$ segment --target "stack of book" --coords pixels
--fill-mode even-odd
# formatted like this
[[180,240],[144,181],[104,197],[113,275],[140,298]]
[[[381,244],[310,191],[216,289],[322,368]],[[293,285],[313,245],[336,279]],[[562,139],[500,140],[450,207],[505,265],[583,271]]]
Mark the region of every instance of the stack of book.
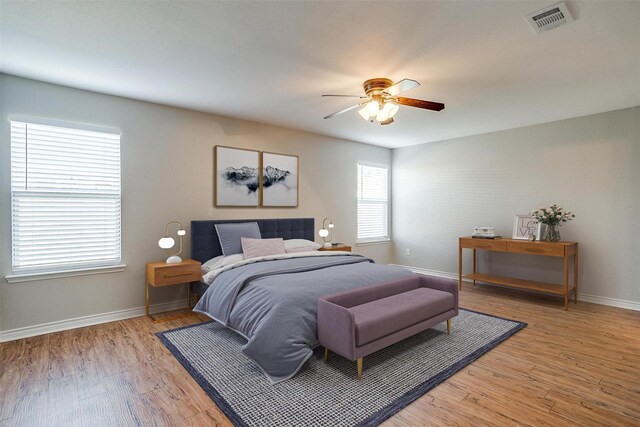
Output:
[[472,237],[475,238],[493,239],[502,237],[495,233],[495,228],[493,227],[475,227],[474,230]]

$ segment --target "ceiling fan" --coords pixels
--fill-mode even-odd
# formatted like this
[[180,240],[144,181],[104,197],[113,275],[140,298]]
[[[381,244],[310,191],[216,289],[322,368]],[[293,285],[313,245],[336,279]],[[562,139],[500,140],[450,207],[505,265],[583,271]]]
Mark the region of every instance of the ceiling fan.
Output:
[[389,78],[373,78],[364,82],[363,85],[365,96],[353,95],[321,95],[324,97],[351,97],[360,98],[360,102],[357,104],[328,115],[323,119],[328,119],[357,108],[362,107],[358,112],[365,120],[372,122],[376,121],[383,125],[387,125],[394,122],[393,118],[401,105],[402,105],[437,111],[443,110],[445,106],[441,103],[410,98],[398,97],[397,95],[403,92],[414,88],[420,85],[417,81],[409,79],[403,79],[394,84]]

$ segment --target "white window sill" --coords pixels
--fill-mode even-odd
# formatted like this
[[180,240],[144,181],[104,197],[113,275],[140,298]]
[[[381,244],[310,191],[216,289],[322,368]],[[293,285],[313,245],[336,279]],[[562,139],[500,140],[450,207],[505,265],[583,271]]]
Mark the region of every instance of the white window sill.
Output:
[[387,244],[391,242],[391,239],[387,239],[385,240],[370,241],[364,242],[358,242],[357,241],[356,246],[365,246],[381,244]]
[[6,275],[5,278],[8,283],[17,283],[41,280],[88,275],[121,272],[125,270],[126,266],[125,264],[119,264],[121,265],[75,269],[56,271],[41,272],[25,273],[21,273]]

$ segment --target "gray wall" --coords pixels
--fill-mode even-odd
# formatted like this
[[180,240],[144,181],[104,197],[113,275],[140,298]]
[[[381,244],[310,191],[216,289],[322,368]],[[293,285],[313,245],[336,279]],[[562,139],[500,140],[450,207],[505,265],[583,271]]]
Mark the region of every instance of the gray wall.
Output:
[[[636,223],[640,210],[640,107],[515,129],[393,150],[392,172],[393,242],[392,262],[428,269],[457,274],[457,237],[471,234],[475,226],[493,225],[502,236],[511,237],[514,215],[548,204],[557,203],[575,212],[576,218],[561,227],[561,238],[580,242],[581,289],[584,294],[640,303],[640,227]],[[484,253],[480,257],[482,271],[558,282],[562,280],[562,261],[553,258]],[[472,268],[468,254],[465,260],[466,272]],[[404,255],[407,248],[411,249],[411,256]]]
[[[122,254],[127,267],[126,272],[9,284],[0,279],[0,331],[50,322],[144,306],[145,262],[165,259],[157,243],[168,221],[177,220],[187,225],[194,219],[206,219],[296,217],[315,217],[317,226],[326,215],[332,217],[336,226],[333,240],[354,244],[356,235],[356,163],[360,160],[390,165],[391,150],[250,122],[95,93],[0,74],[0,110],[1,148],[0,175],[2,179],[0,221],[0,275],[11,273],[10,241],[10,148],[8,115],[15,114],[115,127],[122,131]],[[215,144],[300,155],[300,186],[299,209],[261,208],[223,209],[213,207],[213,148]],[[389,244],[361,246],[353,249],[382,262],[388,262]],[[153,303],[182,299],[185,291],[179,287],[154,290]]]

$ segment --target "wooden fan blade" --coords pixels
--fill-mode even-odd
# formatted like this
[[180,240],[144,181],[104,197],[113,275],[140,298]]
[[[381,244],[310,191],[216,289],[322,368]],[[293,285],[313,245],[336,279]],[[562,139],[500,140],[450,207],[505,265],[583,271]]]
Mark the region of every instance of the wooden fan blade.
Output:
[[323,94],[322,97],[343,97],[362,98],[366,98],[366,96],[356,95],[341,95],[327,94]]
[[351,106],[342,110],[335,112],[329,115],[324,117],[324,119],[328,119],[336,116],[354,109],[360,107],[360,104],[356,104],[356,105]]
[[416,87],[420,85],[420,83],[414,80],[408,79],[403,79],[386,89],[386,92],[393,96]]
[[398,97],[397,100],[398,104],[414,107],[436,111],[440,111],[445,108],[445,105],[442,103],[421,100],[409,98]]

